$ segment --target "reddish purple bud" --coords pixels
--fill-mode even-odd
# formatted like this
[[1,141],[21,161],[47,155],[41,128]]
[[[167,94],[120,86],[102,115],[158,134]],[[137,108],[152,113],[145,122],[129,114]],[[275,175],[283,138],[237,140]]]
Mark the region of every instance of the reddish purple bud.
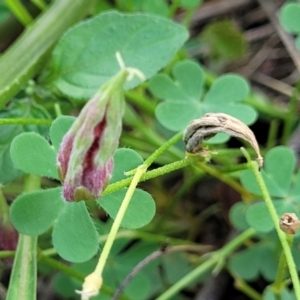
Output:
[[119,139],[122,128],[122,118],[124,110],[123,86],[129,73],[125,68],[104,85],[94,97],[87,102],[74,123],[63,139],[57,158],[60,177],[63,184],[63,197],[68,201],[92,200],[100,197],[111,176],[113,168],[113,155],[118,146]]

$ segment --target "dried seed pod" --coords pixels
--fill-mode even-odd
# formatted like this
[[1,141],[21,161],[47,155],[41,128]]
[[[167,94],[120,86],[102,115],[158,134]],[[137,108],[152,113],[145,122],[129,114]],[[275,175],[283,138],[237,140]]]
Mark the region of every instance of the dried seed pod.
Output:
[[279,224],[282,231],[288,234],[295,234],[299,228],[300,226],[300,222],[296,214],[292,213],[284,213],[280,218]]
[[255,151],[257,155],[257,159],[260,169],[263,164],[263,158],[260,153],[259,147],[255,137],[253,133],[249,127],[239,120],[229,115],[222,113],[207,113],[201,118],[197,119],[190,122],[185,131],[183,136],[183,140],[186,145],[186,151],[190,153],[198,153],[201,149],[201,144],[203,141],[213,137],[218,133],[225,133],[235,137],[241,138],[249,142]]

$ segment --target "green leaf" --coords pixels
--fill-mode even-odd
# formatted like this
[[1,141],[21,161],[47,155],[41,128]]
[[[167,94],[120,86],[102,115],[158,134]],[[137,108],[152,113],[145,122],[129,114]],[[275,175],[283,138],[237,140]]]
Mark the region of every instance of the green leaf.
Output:
[[248,82],[245,79],[238,75],[231,74],[227,74],[219,77],[217,79],[213,84],[207,93],[204,100],[208,103],[215,104],[219,105],[228,103],[228,99],[231,102],[236,102],[241,101],[246,98],[250,91]]
[[[173,69],[173,80],[165,75],[160,74],[153,77],[149,83],[149,89],[154,96],[165,100],[158,105],[155,113],[158,120],[163,126],[170,130],[175,131],[183,130],[191,120],[199,118],[208,112],[223,112],[232,115],[247,124],[251,124],[255,121],[257,114],[251,107],[241,102],[249,94],[249,85],[245,79],[237,75],[229,74],[219,77],[213,84],[205,97],[201,97],[204,76],[202,69],[197,63],[187,60],[176,64]],[[223,135],[222,139],[216,137],[214,142],[221,142],[227,140]]]
[[261,260],[260,261],[261,248],[256,245],[255,247],[252,247],[234,254],[232,256],[229,261],[228,265],[230,270],[233,274],[237,275],[245,280],[254,280],[258,277]]
[[[48,126],[39,126],[30,124],[32,125],[1,125],[0,128],[0,181],[2,184],[6,184],[20,177],[23,173],[15,167],[11,159],[10,152],[10,146],[13,138],[22,132],[27,131],[33,131],[45,136],[48,132]],[[42,106],[37,105],[31,100],[33,99],[21,99],[14,103],[8,108],[0,112],[0,119],[15,118],[21,118],[26,119],[31,118],[48,119],[49,115]]]
[[246,211],[248,207],[249,206],[242,202],[236,202],[231,208],[229,212],[229,217],[231,222],[234,226],[236,228],[240,230],[244,230],[248,228],[249,228],[249,226],[246,220]]
[[127,178],[128,177],[124,175],[124,172],[132,170],[137,167],[143,163],[143,159],[138,153],[133,150],[125,148],[120,148],[115,152],[114,157],[114,167],[111,180],[110,179],[110,183],[116,182],[123,179]]
[[10,152],[15,167],[21,170],[26,173],[58,179],[58,174],[56,166],[56,154],[54,150],[44,138],[39,135],[35,133],[31,132],[32,133],[24,133],[17,136],[13,141],[11,145]]
[[[166,65],[179,49],[187,38],[188,34],[185,28],[167,19],[152,15],[144,14],[124,14],[112,11],[98,15],[98,16],[78,24],[66,33],[60,41],[54,51],[52,59],[52,71],[51,78],[56,87],[66,95],[79,99],[91,97],[98,89],[121,69],[114,54],[119,50],[126,66],[137,68],[145,74],[146,78],[150,78],[160,69]],[[141,82],[136,78],[125,85],[126,89],[132,88],[136,86]]]
[[[264,202],[260,202],[254,204],[249,207],[246,213],[246,219],[249,225],[258,231],[264,233],[273,230],[274,226],[274,225],[270,216],[270,214]],[[290,203],[286,201],[278,200],[274,200],[273,203],[277,212],[278,218],[286,212],[298,214],[298,212],[296,208]]]
[[297,204],[298,205],[300,205],[300,172],[299,170],[296,176],[292,185],[292,187],[289,194],[289,198],[288,199],[293,202]]
[[14,226],[20,233],[33,236],[37,236],[45,232],[52,226],[54,222],[57,218],[64,205],[64,201],[61,196],[61,187],[56,188],[38,191],[28,193],[24,193],[17,197],[12,204],[10,210],[10,217],[12,222]]
[[[264,170],[262,170],[262,175],[269,192],[272,196],[279,197],[286,197],[288,194],[290,189],[292,177],[296,162],[296,159],[294,154],[288,147],[279,146],[272,149],[267,153],[265,157]],[[259,194],[261,193],[260,189],[252,172],[248,170],[242,172],[241,177],[242,184],[250,191],[255,194]]]
[[52,236],[53,238],[53,244],[59,255],[66,260],[77,263],[86,261],[92,258],[97,252],[99,247],[98,234],[84,202],[80,201],[81,202],[66,202],[59,216],[54,228]]
[[[139,189],[136,189],[131,200],[122,222],[121,226],[128,229],[135,229],[140,228],[146,225],[151,221],[155,214],[155,203],[151,195],[146,192]],[[108,213],[111,218],[115,219],[116,215],[127,191],[125,188],[104,196],[97,201],[100,206]]]
[[284,287],[282,287],[279,293],[276,293],[274,292],[272,287],[269,286],[264,290],[262,300],[275,300],[279,299],[290,300],[296,300],[296,298],[293,292]]
[[231,20],[222,20],[214,22],[208,24],[201,34],[202,40],[208,44],[210,49],[211,54],[221,58],[234,60],[242,58],[246,54],[247,46],[246,40],[243,34]]
[[279,257],[278,253],[272,249],[273,245],[272,244],[270,248],[270,245],[266,244],[267,245],[262,245],[262,250],[260,254],[261,263],[260,266],[260,271],[263,276],[267,281],[274,282],[277,273]]
[[174,284],[185,276],[193,270],[193,268],[189,261],[186,259],[182,253],[169,253],[171,254],[165,256],[162,261],[166,278],[170,284]]
[[280,21],[284,28],[291,33],[300,33],[300,4],[298,3],[286,3],[282,8],[280,12]]
[[58,151],[60,144],[61,143],[64,136],[70,128],[73,123],[75,120],[75,118],[71,116],[60,116],[54,120],[50,128],[50,137],[53,145],[56,151]]

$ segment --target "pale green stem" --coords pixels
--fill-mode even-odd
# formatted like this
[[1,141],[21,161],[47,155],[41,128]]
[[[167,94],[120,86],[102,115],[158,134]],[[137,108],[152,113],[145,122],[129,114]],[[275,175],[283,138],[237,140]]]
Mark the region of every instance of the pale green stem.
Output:
[[50,126],[53,121],[54,120],[48,119],[39,119],[31,118],[25,119],[21,118],[17,118],[7,119],[9,118],[4,119],[0,118],[0,125],[25,125],[29,124],[40,125],[46,125]]
[[25,7],[21,2],[20,0],[5,0],[5,2],[9,8],[18,20],[25,26],[29,25],[33,20],[32,16],[29,13]]
[[31,0],[31,2],[37,6],[40,10],[44,10],[47,9],[47,3],[43,0]]
[[261,174],[258,169],[258,166],[256,162],[252,161],[249,155],[244,148],[241,148],[255,176],[257,182],[261,190],[263,198],[266,204],[267,208],[269,212],[280,241],[285,255],[292,282],[294,287],[295,295],[297,300],[300,300],[300,285],[296,267],[292,254],[290,246],[287,240],[286,235],[280,228],[279,223],[279,218],[268,191],[263,178]]
[[203,274],[204,274],[215,266],[218,266],[220,263],[220,261],[224,261],[227,257],[247,240],[254,236],[257,232],[252,228],[250,228],[231,241],[221,249],[217,251],[208,259],[173,285],[166,291],[155,300],[163,300],[172,299],[181,290],[192,283]]
[[143,174],[146,172],[147,168],[145,165],[140,165],[142,166],[138,167],[125,196],[120,207],[109,234],[100,256],[99,260],[94,272],[100,276],[101,277],[102,277],[102,273],[108,257],[114,241],[129,204],[138,183]]
[[234,283],[235,287],[249,297],[249,299],[256,300],[261,300],[263,299],[261,295],[244,281],[242,279],[238,278],[236,278]]
[[[16,251],[7,295],[6,299],[9,300],[23,299],[26,300],[36,300],[37,284],[37,237],[28,236],[26,235],[20,234]],[[25,183],[25,192],[33,191],[39,189],[40,185],[40,178],[34,175],[27,175]]]
[[196,165],[197,166],[201,168],[204,171],[212,176],[216,177],[217,178],[230,186],[239,193],[240,193],[243,199],[247,200],[252,199],[252,195],[242,186],[236,181],[228,176],[209,166],[204,163],[200,162],[197,162]]
[[61,116],[62,114],[61,108],[59,102],[55,102],[54,104],[54,108],[56,116],[57,117]]
[[[286,259],[284,253],[282,253],[280,257],[278,266],[277,271],[276,277],[274,282],[272,285],[272,289],[273,289],[275,293],[280,294],[280,292],[282,288],[285,284],[286,266]],[[290,247],[292,246],[293,240],[293,236],[288,236],[287,234],[287,239]]]

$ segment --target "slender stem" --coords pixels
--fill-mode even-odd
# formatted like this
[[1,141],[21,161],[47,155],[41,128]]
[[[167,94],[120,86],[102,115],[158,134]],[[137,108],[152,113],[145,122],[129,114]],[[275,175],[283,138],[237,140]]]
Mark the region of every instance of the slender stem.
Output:
[[31,118],[25,119],[21,118],[17,118],[7,119],[9,118],[4,119],[0,118],[0,125],[25,125],[29,124],[42,125],[46,125],[50,126],[52,124],[53,120],[49,119],[39,119]]
[[251,194],[242,186],[239,183],[228,176],[209,166],[201,162],[197,162],[196,165],[197,166],[207,173],[217,178],[226,183],[230,186],[235,190],[241,194],[242,198],[246,200],[251,199],[253,198]]
[[47,3],[43,0],[31,0],[32,3],[36,5],[39,9],[43,11],[43,10],[47,9]]
[[106,242],[100,256],[99,261],[95,269],[95,273],[102,277],[102,273],[108,257],[115,238],[127,209],[134,192],[139,181],[142,175],[146,172],[147,168],[145,165],[141,165],[137,170],[134,176],[120,207],[109,234]]
[[0,187],[0,223],[7,224],[5,223],[9,222],[9,206],[6,199],[2,189],[2,187]]
[[286,271],[286,261],[284,253],[282,253],[280,257],[275,280],[272,286],[273,287],[275,292],[279,294],[282,287],[282,283],[283,283]]
[[0,58],[0,66],[1,74],[5,74],[5,76],[0,76],[0,110],[27,84],[29,79],[35,76],[40,69],[49,50],[65,31],[69,27],[82,18],[93,3],[91,0],[76,0],[76,4],[73,0],[57,0],[52,2],[48,9],[39,15],[34,21],[32,25],[27,28],[13,44]]
[[20,0],[5,0],[6,3],[9,8],[18,20],[25,26],[30,25],[28,24],[32,23],[33,19],[32,17]]
[[247,240],[254,236],[257,232],[252,228],[250,228],[237,237],[231,241],[221,249],[217,251],[208,259],[202,264],[197,267],[191,272],[189,273],[172,286],[155,300],[164,300],[171,299],[181,290],[196,280],[200,276],[219,264],[219,262],[224,260],[228,256],[237,248],[241,245]]
[[140,94],[138,91],[127,91],[125,94],[126,99],[132,103],[137,105],[145,111],[153,115],[154,115],[155,111],[155,103],[149,99],[147,99],[147,97],[145,95],[141,94],[142,90],[141,90]]
[[[7,295],[7,300],[23,299],[35,299],[37,290],[37,237],[28,236],[21,234],[19,236],[18,244],[15,255],[14,262]],[[25,183],[24,190],[27,192],[36,190],[40,188],[40,184],[41,182],[40,177],[33,175],[27,175],[25,179]]]
[[[192,164],[194,159],[188,158],[185,159],[177,161],[174,162],[159,168],[146,172],[140,179],[141,182],[144,181],[166,174],[175,170],[177,170]],[[124,179],[117,182],[109,185],[102,194],[105,195],[111,193],[122,188],[127,187],[131,182],[133,177],[129,177],[131,178]]]
[[257,182],[261,190],[263,198],[265,202],[270,215],[277,233],[283,249],[286,259],[294,289],[296,298],[298,300],[300,300],[300,285],[296,267],[292,254],[291,249],[286,237],[285,233],[281,231],[279,224],[279,218],[276,211],[269,193],[266,186],[263,178],[260,172],[259,173],[257,162],[251,161],[250,157],[243,147],[242,150],[249,164],[249,166],[252,170],[255,176]]
[[273,119],[270,123],[270,127],[267,140],[266,147],[268,149],[269,149],[273,148],[276,144],[276,139],[278,132],[279,127],[279,123],[277,119]]
[[235,281],[234,285],[235,287],[246,295],[251,299],[256,300],[261,300],[263,299],[261,295],[254,289],[250,286],[243,280],[240,278],[236,278]]
[[290,99],[288,114],[288,117],[285,119],[283,132],[282,139],[282,144],[287,144],[289,138],[291,134],[292,128],[293,130],[293,125],[295,124],[295,120],[298,103],[298,99],[300,88],[300,81],[298,81],[294,89],[292,97]]

